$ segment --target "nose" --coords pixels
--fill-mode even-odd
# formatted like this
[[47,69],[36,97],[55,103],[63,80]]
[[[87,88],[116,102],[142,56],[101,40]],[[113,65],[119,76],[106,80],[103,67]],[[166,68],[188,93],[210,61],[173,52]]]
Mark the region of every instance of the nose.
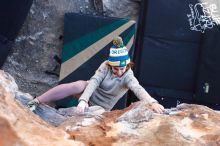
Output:
[[122,71],[121,70],[117,70],[116,73],[117,76],[121,76],[122,75]]

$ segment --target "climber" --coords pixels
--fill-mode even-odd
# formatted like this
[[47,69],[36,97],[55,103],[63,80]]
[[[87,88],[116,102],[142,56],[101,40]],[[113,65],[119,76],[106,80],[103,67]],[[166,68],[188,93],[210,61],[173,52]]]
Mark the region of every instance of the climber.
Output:
[[117,102],[129,89],[134,92],[135,95],[141,100],[145,101],[150,104],[153,110],[158,113],[163,113],[164,107],[148,94],[144,88],[140,85],[138,81],[135,77],[131,68],[133,64],[130,60],[127,49],[124,45],[121,37],[116,37],[113,41],[113,45],[110,49],[108,60],[104,61],[96,71],[89,81],[82,81],[82,80],[70,83],[65,84],[61,84],[49,90],[43,94],[28,102],[27,107],[32,110],[35,110],[39,103],[44,103],[59,100],[71,95],[75,95],[79,102],[76,109],[78,113],[83,113],[86,107],[91,106],[97,105],[103,107],[106,111],[110,111]]

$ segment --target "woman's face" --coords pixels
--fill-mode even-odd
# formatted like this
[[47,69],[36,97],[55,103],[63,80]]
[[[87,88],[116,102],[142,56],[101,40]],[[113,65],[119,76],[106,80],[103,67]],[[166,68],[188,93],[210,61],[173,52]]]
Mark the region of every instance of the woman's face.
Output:
[[112,70],[114,74],[118,77],[120,77],[124,74],[126,70],[126,66],[124,67],[112,67]]

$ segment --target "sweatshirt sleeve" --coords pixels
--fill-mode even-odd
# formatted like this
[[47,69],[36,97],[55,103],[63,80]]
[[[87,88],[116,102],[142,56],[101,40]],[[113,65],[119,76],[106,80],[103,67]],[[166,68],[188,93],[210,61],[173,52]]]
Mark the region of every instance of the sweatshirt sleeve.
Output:
[[156,100],[149,95],[144,88],[140,85],[138,81],[134,75],[132,70],[129,70],[129,72],[125,80],[127,87],[136,95],[139,100],[143,100],[149,103],[153,103],[158,101]]
[[107,74],[108,70],[108,66],[107,66],[106,62],[103,62],[100,66],[96,71],[94,75],[93,75],[89,81],[89,82],[83,93],[79,99],[80,100],[78,101],[83,100],[87,102],[89,101],[89,99],[98,86],[99,86]]

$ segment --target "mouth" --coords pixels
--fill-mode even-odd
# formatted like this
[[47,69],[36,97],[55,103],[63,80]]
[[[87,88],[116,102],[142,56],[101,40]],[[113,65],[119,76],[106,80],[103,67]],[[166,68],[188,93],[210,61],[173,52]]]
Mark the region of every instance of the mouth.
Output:
[[121,75],[115,73],[114,75],[118,77],[121,77]]

